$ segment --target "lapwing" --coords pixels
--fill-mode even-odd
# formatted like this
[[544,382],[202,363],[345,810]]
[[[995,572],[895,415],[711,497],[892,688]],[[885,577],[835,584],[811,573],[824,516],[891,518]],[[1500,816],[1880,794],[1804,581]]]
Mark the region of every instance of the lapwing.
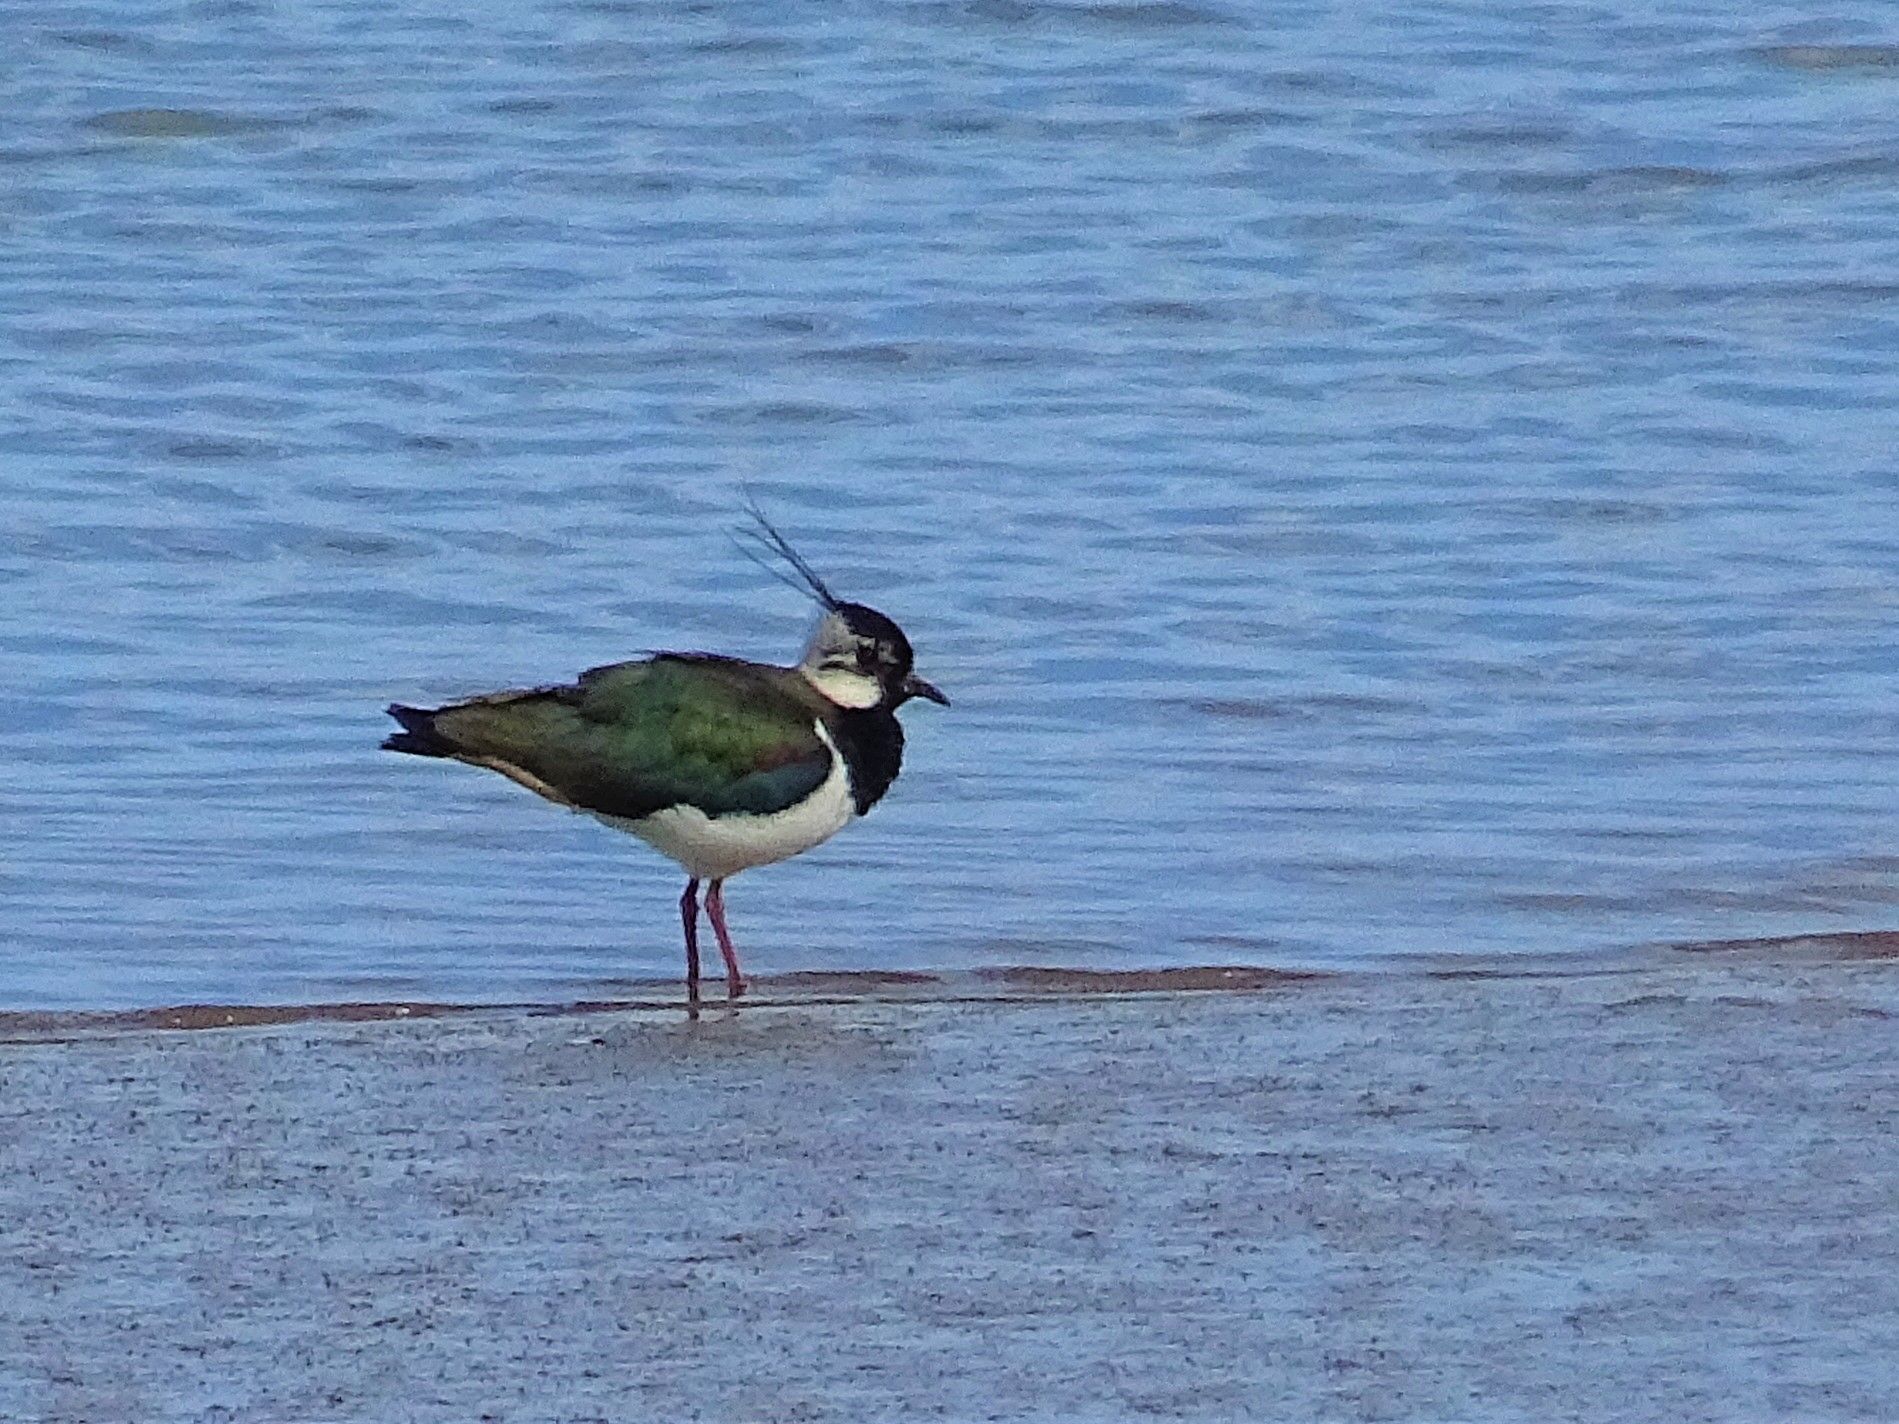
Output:
[[895,711],[914,697],[948,706],[947,696],[913,671],[913,647],[894,621],[868,606],[841,600],[755,507],[755,544],[790,567],[795,579],[742,543],[745,555],[821,605],[821,617],[797,666],[782,668],[704,652],[662,652],[585,671],[572,683],[488,693],[427,710],[395,703],[386,710],[404,729],[383,741],[383,749],[457,761],[496,771],[548,800],[629,832],[680,865],[689,877],[681,901],[689,1001],[696,1006],[699,992],[698,891],[708,881],[705,907],[724,960],[729,998],[740,996],[746,987],[724,916],[723,882],[740,871],[780,861],[819,845],[879,802],[899,773],[904,737]]

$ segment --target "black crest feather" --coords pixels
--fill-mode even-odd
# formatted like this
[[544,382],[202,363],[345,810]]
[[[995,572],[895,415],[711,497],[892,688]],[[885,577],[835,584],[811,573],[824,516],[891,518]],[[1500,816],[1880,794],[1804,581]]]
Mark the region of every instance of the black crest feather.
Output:
[[[746,510],[757,527],[746,527],[732,534],[734,541],[742,554],[780,582],[812,598],[827,610],[836,610],[842,605],[809,564],[765,516],[754,497],[747,495]],[[774,557],[789,565],[803,583],[789,576],[773,561]]]

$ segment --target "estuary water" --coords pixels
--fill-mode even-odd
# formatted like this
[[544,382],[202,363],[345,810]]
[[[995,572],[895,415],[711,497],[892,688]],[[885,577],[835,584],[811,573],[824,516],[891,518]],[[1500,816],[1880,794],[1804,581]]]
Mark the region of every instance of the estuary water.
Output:
[[1892,927],[1899,913],[1899,32],[1784,5],[1247,4],[1232,0],[753,3],[43,0],[0,7],[8,100],[0,156],[0,1008],[407,996],[483,1000],[597,995],[678,970],[677,871],[639,845],[477,771],[379,754],[383,705],[548,681],[653,647],[793,658],[812,612],[731,547],[749,490],[840,591],[892,614],[955,706],[911,708],[908,767],[885,803],[818,852],[732,882],[731,918],[750,971],[1199,965],[1374,966],[1412,955],[1600,955],[1649,941]]

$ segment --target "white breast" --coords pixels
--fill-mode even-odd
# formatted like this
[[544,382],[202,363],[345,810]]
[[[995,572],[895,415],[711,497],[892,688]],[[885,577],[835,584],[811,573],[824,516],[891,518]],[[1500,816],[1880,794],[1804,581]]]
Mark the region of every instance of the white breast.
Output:
[[847,823],[855,810],[844,762],[821,721],[814,726],[832,761],[828,775],[812,795],[785,811],[763,815],[729,814],[711,817],[693,806],[674,806],[637,820],[599,814],[601,822],[635,835],[682,866],[692,877],[720,880],[745,869],[786,859],[826,841]]

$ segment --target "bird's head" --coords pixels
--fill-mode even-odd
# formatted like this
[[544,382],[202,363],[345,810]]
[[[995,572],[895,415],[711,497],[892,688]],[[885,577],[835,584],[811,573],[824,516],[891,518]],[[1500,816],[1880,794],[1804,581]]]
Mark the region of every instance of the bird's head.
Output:
[[[758,528],[749,531],[760,549],[741,544],[742,552],[780,579],[812,597],[824,611],[800,661],[799,670],[823,697],[846,709],[895,708],[917,696],[948,707],[949,699],[934,685],[913,673],[914,655],[909,640],[893,620],[866,605],[839,600],[754,504],[748,509]],[[774,556],[788,565],[798,578],[787,577],[767,556]]]
[[904,632],[886,615],[859,603],[837,603],[825,611],[801,659],[800,671],[829,700],[845,708],[883,707],[893,710],[911,698],[921,697],[947,707],[948,699],[939,689],[913,672],[914,653]]

